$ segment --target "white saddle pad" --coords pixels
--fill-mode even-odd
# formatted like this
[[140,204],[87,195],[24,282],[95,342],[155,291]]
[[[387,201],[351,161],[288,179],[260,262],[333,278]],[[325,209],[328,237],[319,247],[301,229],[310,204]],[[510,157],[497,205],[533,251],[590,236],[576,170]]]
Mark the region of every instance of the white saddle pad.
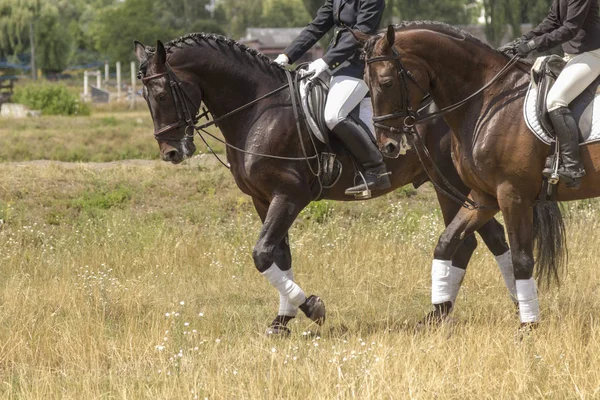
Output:
[[[539,120],[537,113],[537,87],[532,79],[526,96],[523,110],[525,120],[528,127],[531,131],[538,139],[547,144],[551,144],[555,140],[543,128]],[[589,132],[581,132],[583,139],[583,143],[588,143],[600,141],[600,90],[597,89],[591,110],[591,128]],[[570,106],[573,111],[575,107],[580,108],[586,108],[582,103],[583,99],[583,95],[574,100]],[[543,57],[539,57],[532,69],[536,68]],[[574,115],[577,121],[581,116],[574,110]]]

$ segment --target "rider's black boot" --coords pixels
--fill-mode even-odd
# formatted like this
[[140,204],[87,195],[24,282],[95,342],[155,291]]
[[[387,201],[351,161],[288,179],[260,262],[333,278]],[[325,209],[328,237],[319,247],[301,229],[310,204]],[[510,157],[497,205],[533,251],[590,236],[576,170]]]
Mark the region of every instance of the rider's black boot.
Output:
[[579,150],[579,129],[568,107],[562,107],[549,112],[550,118],[559,141],[562,164],[558,170],[559,176],[564,179],[567,187],[575,189],[579,189],[581,182],[581,178],[585,175],[585,171],[580,159]]
[[364,180],[367,182],[362,182],[356,186],[346,189],[345,195],[354,195],[358,198],[367,198],[371,197],[371,191],[376,190],[383,190],[389,188],[391,185],[388,172],[381,153],[377,148],[371,137],[370,133],[349,117],[340,122],[334,127],[333,132],[337,138],[341,141],[364,170]]

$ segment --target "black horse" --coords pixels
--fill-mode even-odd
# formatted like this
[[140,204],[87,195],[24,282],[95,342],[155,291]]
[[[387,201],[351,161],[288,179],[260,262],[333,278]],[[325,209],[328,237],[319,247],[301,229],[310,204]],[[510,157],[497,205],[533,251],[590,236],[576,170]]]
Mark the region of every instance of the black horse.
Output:
[[[325,317],[324,303],[316,296],[307,297],[294,281],[291,272],[291,254],[288,239],[288,230],[298,215],[319,193],[315,172],[318,168],[313,144],[303,125],[298,133],[290,92],[286,88],[218,122],[227,145],[227,159],[238,187],[252,199],[263,226],[253,252],[255,266],[280,292],[280,311],[269,327],[275,333],[288,333],[286,325],[295,315],[299,307],[313,322],[322,323]],[[195,152],[192,125],[202,100],[215,119],[286,84],[286,71],[256,51],[225,37],[196,33],[168,42],[166,47],[159,41],[154,49],[135,42],[135,51],[140,63],[140,77],[144,83],[144,94],[154,121],[155,133],[163,160],[178,163]],[[442,168],[453,185],[466,194],[469,190],[460,180],[452,164],[448,128],[440,119],[423,127],[421,132],[434,159]],[[411,182],[417,187],[429,179],[415,152],[410,150],[405,157],[385,160],[391,174],[392,188],[373,194],[379,196]],[[332,140],[331,144],[343,166],[343,174],[336,185],[321,192],[322,198],[346,201],[355,199],[344,194],[344,188],[351,186],[355,178],[354,163],[338,143]],[[491,220],[478,231],[493,254],[499,257],[508,251],[503,228],[496,220]],[[453,257],[453,265],[465,269],[477,244],[472,234],[461,245]],[[456,215],[460,206],[438,192],[438,199],[446,225]],[[437,305],[432,315],[443,317],[449,310],[447,305]],[[318,142],[316,149],[319,153],[327,149]],[[438,180],[432,171],[431,179]],[[276,159],[264,155],[281,157]]]

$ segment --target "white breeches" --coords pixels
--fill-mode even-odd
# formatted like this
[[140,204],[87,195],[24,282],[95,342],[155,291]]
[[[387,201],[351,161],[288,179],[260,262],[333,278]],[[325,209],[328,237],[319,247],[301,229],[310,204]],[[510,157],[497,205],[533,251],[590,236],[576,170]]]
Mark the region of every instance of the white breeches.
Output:
[[360,103],[360,119],[367,124],[373,134],[374,130],[372,119],[372,107],[370,98],[365,98],[368,92],[368,87],[362,79],[346,76],[333,76],[330,82],[330,87],[324,111],[324,118],[327,126],[331,131],[341,121],[345,119],[352,110]]
[[565,67],[550,90],[547,97],[546,104],[549,112],[562,107],[566,107],[590,85],[600,74],[600,49],[576,55],[566,54],[564,59],[568,62]]

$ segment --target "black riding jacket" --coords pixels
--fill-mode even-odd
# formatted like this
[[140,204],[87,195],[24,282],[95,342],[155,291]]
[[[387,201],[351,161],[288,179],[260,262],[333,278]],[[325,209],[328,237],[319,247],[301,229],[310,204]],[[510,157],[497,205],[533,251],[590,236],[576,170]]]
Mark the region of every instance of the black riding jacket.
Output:
[[600,48],[600,27],[599,4],[598,0],[553,0],[549,14],[536,28],[524,35],[527,40],[534,40],[536,50],[544,51],[561,44],[564,52],[571,54],[578,54],[598,49]]
[[349,30],[344,28],[357,29],[364,33],[374,33],[380,24],[385,6],[385,0],[326,0],[325,4],[319,9],[315,18],[284,51],[292,64],[297,60],[334,26],[337,28],[333,39],[326,51],[323,60],[329,65],[330,69],[335,69],[347,60],[350,64],[335,71],[334,75],[343,75],[356,77],[362,79],[364,72],[364,61],[360,60],[360,45]]

